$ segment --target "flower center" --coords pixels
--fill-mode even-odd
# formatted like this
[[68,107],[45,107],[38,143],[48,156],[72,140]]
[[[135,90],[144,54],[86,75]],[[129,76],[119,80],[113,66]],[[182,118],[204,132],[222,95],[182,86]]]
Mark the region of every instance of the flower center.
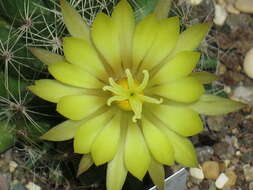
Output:
[[137,119],[141,119],[142,107],[143,103],[145,102],[157,104],[161,104],[163,100],[161,99],[157,99],[147,96],[144,95],[143,91],[146,87],[148,83],[149,79],[149,74],[147,70],[143,70],[144,77],[141,83],[134,79],[129,69],[125,69],[126,77],[115,82],[113,78],[109,78],[109,85],[103,87],[103,90],[107,90],[111,92],[113,96],[111,97],[107,100],[107,104],[110,106],[112,102],[114,102],[115,101],[120,108],[126,111],[134,111],[133,122],[137,122]]

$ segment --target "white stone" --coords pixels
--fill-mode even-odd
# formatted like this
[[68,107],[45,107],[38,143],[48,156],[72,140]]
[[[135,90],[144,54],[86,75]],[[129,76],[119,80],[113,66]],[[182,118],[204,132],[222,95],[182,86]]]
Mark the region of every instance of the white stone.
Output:
[[240,101],[247,104],[253,105],[253,87],[249,86],[248,87],[244,86],[237,86],[233,91],[231,96],[230,98],[237,101]]
[[215,15],[214,20],[213,20],[216,25],[222,26],[225,22],[228,15],[228,14],[225,8],[217,4],[215,4]]
[[221,173],[217,179],[216,178],[215,184],[218,189],[222,189],[228,181],[230,179],[223,173]]
[[16,162],[12,161],[10,161],[9,164],[9,169],[10,173],[14,172],[18,165]]
[[198,179],[203,180],[204,179],[204,175],[202,169],[200,168],[190,168],[190,175],[195,178]]
[[224,162],[227,169],[228,167],[231,162],[230,160],[224,160]]
[[204,0],[188,0],[190,4],[196,6],[194,5],[198,5]]
[[237,0],[235,4],[235,7],[239,10],[243,12],[249,13],[253,13],[253,1],[251,0]]
[[26,186],[27,189],[30,190],[41,190],[41,187],[37,185],[32,182],[29,182]]
[[253,47],[252,49],[248,51],[244,59],[244,61],[243,65],[245,73],[251,78],[253,78]]

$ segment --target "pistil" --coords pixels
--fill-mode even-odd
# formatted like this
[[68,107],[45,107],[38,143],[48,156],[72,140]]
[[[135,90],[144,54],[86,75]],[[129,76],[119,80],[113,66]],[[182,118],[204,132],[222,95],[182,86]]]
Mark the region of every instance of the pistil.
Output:
[[137,122],[137,119],[141,119],[142,111],[142,107],[144,102],[156,104],[161,104],[163,100],[161,97],[161,99],[157,99],[149,96],[144,95],[143,90],[144,92],[144,90],[148,84],[149,78],[149,74],[147,70],[143,70],[144,77],[143,78],[142,82],[139,84],[133,77],[129,69],[124,70],[126,74],[126,78],[124,78],[115,82],[113,78],[109,78],[109,85],[103,87],[103,90],[112,92],[113,96],[108,99],[107,101],[107,105],[109,106],[113,103],[111,102],[116,102],[119,107],[124,110],[129,111],[134,111],[133,122]]

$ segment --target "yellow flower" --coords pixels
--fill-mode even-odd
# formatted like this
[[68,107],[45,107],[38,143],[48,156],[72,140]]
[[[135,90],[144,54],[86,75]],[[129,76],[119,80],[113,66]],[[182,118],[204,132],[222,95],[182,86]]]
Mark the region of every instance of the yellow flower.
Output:
[[55,127],[41,137],[46,140],[59,141],[74,139],[74,153],[84,154],[79,166],[79,174],[88,169],[93,162],[97,165],[108,163],[107,170],[107,190],[121,190],[128,172],[141,180],[148,171],[154,183],[162,190],[164,185],[164,174],[163,165],[171,165],[176,162],[186,166],[193,167],[197,165],[197,161],[194,147],[187,137],[200,133],[203,129],[202,123],[199,114],[216,115],[230,112],[242,107],[243,105],[223,98],[204,94],[203,83],[209,83],[217,78],[213,75],[205,72],[191,73],[199,60],[200,53],[194,51],[207,33],[211,23],[193,25],[179,35],[179,17],[166,18],[158,21],[154,14],[149,15],[138,23],[135,23],[133,11],[126,0],[121,0],[114,9],[111,17],[99,12],[90,30],[79,14],[64,0],[60,0],[65,24],[72,37],[64,37],[63,42],[64,57],[39,49],[30,49],[41,60],[48,65],[49,72],[57,80],[45,79],[36,81],[35,85],[28,87],[32,92],[44,99],[57,104],[57,111],[64,116],[69,119]]

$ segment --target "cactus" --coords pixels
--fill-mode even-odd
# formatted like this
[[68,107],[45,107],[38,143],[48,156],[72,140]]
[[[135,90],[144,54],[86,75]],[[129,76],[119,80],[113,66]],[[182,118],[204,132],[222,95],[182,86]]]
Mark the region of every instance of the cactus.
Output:
[[13,131],[13,126],[12,126],[6,121],[0,121],[0,153],[1,153],[5,151],[13,145],[15,140],[15,135]]
[[[33,47],[46,49],[54,53],[62,54],[62,43],[61,39],[68,34],[64,24],[58,0],[2,0],[0,3],[0,153],[13,146],[15,142],[21,143],[24,148],[21,149],[24,155],[26,162],[25,164],[27,168],[38,168],[49,173],[45,177],[52,181],[52,184],[60,185],[66,183],[66,179],[63,175],[60,162],[67,157],[56,156],[57,152],[67,151],[60,146],[55,148],[52,143],[40,141],[39,137],[57,123],[62,120],[54,111],[52,104],[38,99],[32,95],[27,91],[26,86],[33,83],[36,79],[48,77],[45,65],[31,54],[28,48]],[[113,8],[119,0],[69,0],[70,4],[74,6],[89,25],[91,25],[97,13],[102,11],[107,14],[111,14]],[[130,0],[131,4],[135,9],[136,20],[140,20],[144,16],[150,13],[155,7],[156,0],[141,0],[143,1]],[[81,183],[86,184],[87,178],[83,177]],[[89,181],[90,185],[96,181],[93,177]],[[93,171],[90,176],[96,176],[97,171]],[[71,150],[70,145],[66,150]],[[77,167],[77,162],[72,163]],[[47,158],[54,158],[52,161]]]
[[[69,35],[63,23],[63,19],[58,0],[2,0],[0,3],[0,153],[6,150],[13,145],[15,141],[21,142],[26,160],[25,164],[27,168],[39,168],[44,171],[48,172],[47,178],[53,181],[56,186],[65,182],[65,177],[69,178],[75,176],[73,169],[78,167],[77,161],[72,157],[58,155],[64,153],[69,156],[67,152],[71,152],[71,145],[57,145],[47,142],[41,142],[39,137],[47,131],[51,127],[63,120],[54,110],[54,106],[50,103],[40,100],[32,95],[25,87],[39,79],[49,77],[45,65],[39,60],[32,55],[28,48],[32,47],[41,48],[57,54],[63,55],[62,42],[62,37]],[[83,18],[87,21],[88,25],[92,24],[97,13],[102,11],[111,15],[113,7],[117,4],[118,0],[69,0],[70,4],[75,7]],[[154,10],[158,0],[128,0],[135,11],[135,19],[139,21]],[[83,175],[80,179],[80,184],[89,186],[95,183],[103,183],[102,180],[98,181],[96,180],[100,174],[104,172],[104,168],[100,168],[96,170]],[[131,180],[128,185],[129,187],[135,185],[133,189],[137,189],[136,183]],[[62,160],[67,160],[67,164],[62,168]],[[211,85],[210,91],[215,89]],[[143,189],[142,185],[139,189]],[[65,171],[65,176],[62,175]]]

